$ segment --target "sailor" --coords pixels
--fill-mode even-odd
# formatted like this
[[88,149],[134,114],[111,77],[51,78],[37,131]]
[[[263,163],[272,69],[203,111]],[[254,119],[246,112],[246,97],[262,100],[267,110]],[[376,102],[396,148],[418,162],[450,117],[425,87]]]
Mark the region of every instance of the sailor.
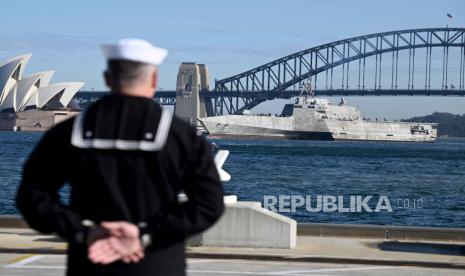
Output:
[[[104,77],[112,92],[96,102],[74,119],[64,121],[46,133],[25,164],[22,179],[17,196],[17,206],[27,222],[34,229],[43,233],[56,233],[69,242],[67,275],[185,275],[185,239],[210,227],[223,213],[223,189],[210,151],[211,145],[189,125],[173,116],[169,110],[161,108],[153,99],[158,80],[157,66],[161,64],[167,54],[166,50],[158,48],[143,40],[126,39],[113,44],[103,46],[103,52],[108,61]],[[69,204],[62,203],[61,190],[66,183],[70,186]]]

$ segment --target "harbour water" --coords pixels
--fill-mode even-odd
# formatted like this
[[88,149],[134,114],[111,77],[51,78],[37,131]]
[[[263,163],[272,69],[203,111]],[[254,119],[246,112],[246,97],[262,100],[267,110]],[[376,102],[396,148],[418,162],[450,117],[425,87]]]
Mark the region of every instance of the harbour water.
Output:
[[[264,201],[264,196],[272,197],[285,196],[311,196],[315,200],[317,195],[325,196],[344,197],[344,202],[349,200],[351,196],[372,196],[376,198],[383,196],[389,200],[393,211],[368,212],[363,210],[359,212],[308,212],[305,207],[297,208],[296,212],[282,213],[301,222],[343,223],[389,225],[451,227],[465,227],[465,201],[462,196],[465,192],[465,139],[441,139],[434,143],[335,142],[323,141],[214,140],[221,148],[230,150],[230,155],[223,168],[232,175],[232,180],[224,185],[227,193],[237,195],[240,200]],[[14,196],[21,177],[22,165],[42,135],[41,133],[14,132],[0,132],[0,214],[18,214],[14,204]]]

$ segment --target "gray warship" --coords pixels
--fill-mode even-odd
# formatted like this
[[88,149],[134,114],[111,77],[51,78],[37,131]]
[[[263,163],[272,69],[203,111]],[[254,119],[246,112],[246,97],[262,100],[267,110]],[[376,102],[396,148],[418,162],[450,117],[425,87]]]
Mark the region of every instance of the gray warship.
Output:
[[263,138],[313,140],[349,140],[372,141],[419,142],[434,142],[437,137],[437,124],[401,122],[373,121],[364,119],[358,107],[347,105],[343,97],[338,105],[334,105],[327,99],[316,97],[312,91],[311,84],[306,83],[303,87],[300,94],[293,103],[285,106],[283,112],[280,116],[272,116],[254,115],[247,111],[242,115],[229,115],[199,118],[200,124],[206,131],[210,137],[224,138],[228,137],[245,138]]

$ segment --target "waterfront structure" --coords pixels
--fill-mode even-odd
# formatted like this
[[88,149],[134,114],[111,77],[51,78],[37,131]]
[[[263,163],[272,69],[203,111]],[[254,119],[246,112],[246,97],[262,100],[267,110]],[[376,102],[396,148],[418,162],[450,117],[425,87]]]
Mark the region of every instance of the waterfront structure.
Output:
[[51,84],[49,83],[55,71],[45,71],[29,75],[23,77],[24,69],[32,55],[30,54],[25,54],[0,63],[0,130],[45,130],[53,126],[57,123],[79,112],[79,107],[71,101],[74,96],[84,84],[83,82],[67,82]]

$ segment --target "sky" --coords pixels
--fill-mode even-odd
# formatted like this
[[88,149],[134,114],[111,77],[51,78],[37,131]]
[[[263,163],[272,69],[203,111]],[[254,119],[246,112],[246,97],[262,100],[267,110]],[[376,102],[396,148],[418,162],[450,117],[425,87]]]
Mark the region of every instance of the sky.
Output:
[[[25,74],[52,69],[56,71],[52,82],[71,81],[85,81],[85,90],[106,90],[101,76],[106,64],[100,49],[101,44],[114,42],[121,38],[143,38],[160,47],[167,48],[170,53],[164,64],[160,66],[160,89],[174,90],[179,63],[186,61],[204,63],[208,66],[211,82],[240,73],[291,53],[337,40],[366,34],[414,28],[443,27],[447,24],[452,27],[465,27],[465,0],[392,0],[386,1],[348,0],[242,0],[226,1],[198,0],[142,1],[92,0],[68,1],[0,0],[0,61],[25,53],[33,53]],[[465,113],[465,98],[449,97],[347,97],[348,104],[358,105],[367,117],[395,119],[427,114],[437,111],[447,111],[460,114]],[[277,113],[288,100],[279,100],[258,106],[255,111]],[[446,13],[451,13],[455,18],[448,20]]]

